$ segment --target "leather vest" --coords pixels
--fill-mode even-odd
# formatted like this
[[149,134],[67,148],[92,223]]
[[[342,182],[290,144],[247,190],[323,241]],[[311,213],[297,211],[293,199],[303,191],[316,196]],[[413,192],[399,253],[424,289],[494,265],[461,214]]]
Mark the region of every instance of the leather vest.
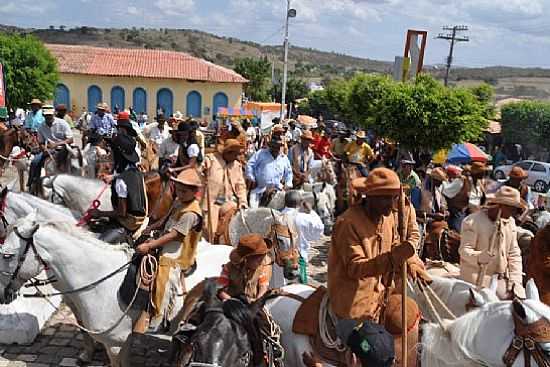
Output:
[[143,220],[147,215],[147,200],[143,174],[136,168],[130,168],[121,173],[112,183],[111,190],[111,201],[113,208],[117,208],[119,198],[115,187],[116,183],[116,179],[122,179],[125,183],[127,187],[127,217],[123,218],[117,218],[117,221],[126,228],[131,231],[137,230],[143,222]]
[[201,224],[192,229],[184,238],[181,244],[180,256],[175,260],[179,267],[185,270],[189,268],[194,264],[198,245],[202,232],[202,212],[198,200],[195,200],[188,205],[182,208],[177,212],[173,214],[178,221],[185,213],[194,213],[200,217]]
[[470,181],[467,177],[460,177],[463,181],[463,186],[459,193],[453,198],[446,197],[447,201],[448,207],[451,211],[460,211],[468,207],[469,203]]

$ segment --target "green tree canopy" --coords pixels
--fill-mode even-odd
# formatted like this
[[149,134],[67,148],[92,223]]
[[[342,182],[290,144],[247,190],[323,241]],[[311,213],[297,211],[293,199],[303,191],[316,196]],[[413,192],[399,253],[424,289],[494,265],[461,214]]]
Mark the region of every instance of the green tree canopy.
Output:
[[[308,96],[309,90],[307,84],[302,80],[294,77],[290,77],[287,82],[286,103],[293,102],[297,100]],[[271,89],[271,94],[273,98],[277,103],[281,102],[281,97],[282,88],[281,84],[274,84]]]
[[495,93],[494,88],[490,85],[486,83],[481,84],[470,88],[470,90],[474,95],[480,103],[484,104],[484,116],[489,119],[494,118],[495,111],[494,104],[494,97]]
[[52,99],[56,85],[59,79],[56,60],[39,40],[32,36],[23,36],[7,34],[0,34],[0,63],[2,63],[5,69],[5,77],[7,100],[7,104],[9,108],[25,107],[33,98],[39,98],[43,100]]
[[245,95],[254,101],[263,102],[270,101],[270,88],[271,66],[267,58],[256,59],[252,58],[245,58],[241,59],[238,59],[235,64],[235,71],[250,81],[245,88]]
[[550,133],[550,103],[535,101],[523,101],[503,106],[501,110],[502,118],[501,117],[503,134],[506,140],[511,143],[518,143],[525,146],[534,145],[550,149],[550,141],[548,137]]

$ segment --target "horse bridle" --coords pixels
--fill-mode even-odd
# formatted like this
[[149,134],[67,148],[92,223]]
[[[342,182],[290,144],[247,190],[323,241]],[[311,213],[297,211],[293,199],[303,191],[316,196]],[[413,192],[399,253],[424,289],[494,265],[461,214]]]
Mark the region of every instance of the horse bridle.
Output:
[[34,241],[34,233],[39,229],[37,225],[33,230],[33,231],[30,237],[24,237],[19,231],[17,227],[14,227],[14,232],[21,240],[25,241],[25,247],[23,252],[19,256],[17,265],[13,273],[1,273],[4,275],[10,276],[10,279],[5,289],[4,295],[7,300],[13,300],[13,298],[16,293],[15,285],[15,281],[19,278],[19,274],[28,254],[32,248],[40,263],[44,266],[45,270],[47,268],[46,264],[39,254],[36,248]]

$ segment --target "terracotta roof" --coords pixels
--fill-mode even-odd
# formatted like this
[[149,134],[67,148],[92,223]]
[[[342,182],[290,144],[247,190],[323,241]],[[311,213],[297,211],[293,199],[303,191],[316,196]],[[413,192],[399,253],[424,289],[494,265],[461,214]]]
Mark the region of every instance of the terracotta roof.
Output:
[[75,45],[47,44],[46,46],[58,60],[59,72],[64,73],[111,76],[120,76],[154,78],[179,79],[197,81],[232,83],[247,83],[246,79],[232,70],[216,65],[205,60],[193,57],[185,53],[161,50],[104,48]]

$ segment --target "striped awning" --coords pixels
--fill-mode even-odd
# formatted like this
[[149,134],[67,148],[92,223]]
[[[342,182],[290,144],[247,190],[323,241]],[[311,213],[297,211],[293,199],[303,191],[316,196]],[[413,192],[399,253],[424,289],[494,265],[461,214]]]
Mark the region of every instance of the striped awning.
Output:
[[252,111],[242,108],[220,107],[219,106],[217,113],[218,116],[223,117],[246,117],[250,118],[254,117],[254,113]]

